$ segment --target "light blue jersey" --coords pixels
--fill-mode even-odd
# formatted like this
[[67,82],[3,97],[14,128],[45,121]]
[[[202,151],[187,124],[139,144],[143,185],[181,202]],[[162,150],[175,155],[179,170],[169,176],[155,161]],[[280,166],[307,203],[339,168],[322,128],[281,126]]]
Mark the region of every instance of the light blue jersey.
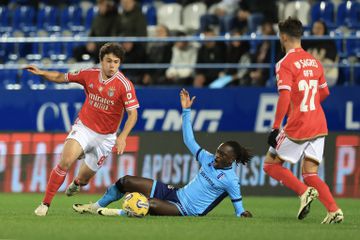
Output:
[[182,127],[184,142],[201,166],[199,172],[192,181],[182,188],[177,191],[177,196],[179,199],[181,204],[189,216],[200,216],[205,215],[209,212],[227,196],[231,196],[230,197],[235,209],[236,216],[240,216],[244,211],[240,189],[239,179],[235,173],[234,169],[231,167],[224,169],[215,169],[213,165],[214,164],[215,156],[200,147],[195,140],[190,120],[191,110],[189,109],[183,109],[182,118]]

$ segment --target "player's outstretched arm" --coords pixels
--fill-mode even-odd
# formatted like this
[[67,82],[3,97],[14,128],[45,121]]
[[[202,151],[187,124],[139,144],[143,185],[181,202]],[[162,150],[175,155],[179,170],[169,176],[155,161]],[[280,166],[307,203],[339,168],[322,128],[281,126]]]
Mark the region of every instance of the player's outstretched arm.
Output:
[[124,151],[126,146],[126,139],[129,134],[135,125],[137,121],[138,115],[137,109],[132,109],[134,110],[128,110],[127,113],[128,116],[123,129],[120,134],[117,138],[116,141],[116,145],[117,153],[119,154],[123,154]]
[[197,152],[200,148],[200,147],[195,140],[192,127],[191,124],[191,107],[195,98],[195,96],[194,96],[190,99],[189,93],[184,89],[182,89],[180,93],[180,99],[183,111],[182,114],[182,123],[183,139],[185,144],[194,156]]
[[38,75],[48,80],[49,81],[57,83],[62,83],[67,82],[65,78],[65,74],[62,73],[57,71],[48,71],[42,70],[37,67],[33,65],[29,65],[23,68],[36,75]]

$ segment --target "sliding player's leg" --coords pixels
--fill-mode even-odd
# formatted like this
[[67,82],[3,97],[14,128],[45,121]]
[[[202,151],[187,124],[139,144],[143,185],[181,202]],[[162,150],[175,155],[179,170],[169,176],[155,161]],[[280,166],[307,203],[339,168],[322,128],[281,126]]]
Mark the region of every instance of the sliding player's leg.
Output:
[[[149,201],[150,206],[149,213],[150,215],[165,216],[182,216],[176,205],[167,201],[155,198],[150,198]],[[100,208],[96,211],[99,215],[108,216],[131,216],[131,213],[127,212],[122,209],[106,208]]]
[[90,204],[73,204],[73,208],[76,212],[83,213],[96,213],[97,209],[107,207],[109,204],[122,198],[126,192],[138,192],[143,194],[150,199],[151,193],[155,190],[154,180],[135,176],[128,176],[128,175],[121,178],[114,184],[108,187],[105,193],[96,203]]
[[153,198],[149,199],[149,201],[150,206],[149,213],[150,215],[167,216],[182,216],[177,206],[174,204],[170,202],[163,200],[161,200],[156,198]]
[[60,163],[52,170],[50,176],[46,189],[45,195],[42,202],[39,206],[35,211],[35,214],[39,216],[45,216],[51,203],[53,198],[60,187],[63,183],[65,179],[67,172],[74,162],[83,154],[83,150],[79,142],[73,139],[69,139],[65,142],[61,158]]

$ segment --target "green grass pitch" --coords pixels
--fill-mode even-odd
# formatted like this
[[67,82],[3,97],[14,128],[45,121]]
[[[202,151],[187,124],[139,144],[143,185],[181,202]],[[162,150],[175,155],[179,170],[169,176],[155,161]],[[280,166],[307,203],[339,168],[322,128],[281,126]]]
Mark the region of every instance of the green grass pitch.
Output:
[[[0,239],[104,239],[164,239],[171,240],[180,239],[184,240],[215,239],[219,240],[238,239],[273,239],[280,240],[311,239],[315,240],[326,239],[359,239],[360,233],[360,199],[337,199],[345,215],[345,223],[334,225],[324,225],[320,224],[326,213],[324,207],[317,201],[312,204],[311,213],[305,220],[301,221],[296,219],[298,207],[298,197],[244,197],[244,206],[254,214],[254,218],[250,219],[236,218],[233,214],[233,208],[229,200],[224,201],[208,215],[204,217],[162,217],[148,216],[141,219],[121,217],[107,217],[85,214],[76,214],[70,206],[74,203],[83,203],[97,200],[99,195],[80,194],[70,198],[61,193],[56,196],[49,213],[47,217],[36,217],[33,212],[42,198],[40,194],[2,194],[0,196]],[[118,203],[110,205],[116,207]]]

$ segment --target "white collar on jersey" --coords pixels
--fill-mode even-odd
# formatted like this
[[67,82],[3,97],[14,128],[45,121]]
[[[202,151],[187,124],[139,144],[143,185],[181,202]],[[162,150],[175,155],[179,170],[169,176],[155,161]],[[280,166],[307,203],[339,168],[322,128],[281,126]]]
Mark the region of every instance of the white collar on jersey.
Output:
[[102,74],[100,70],[99,75],[99,82],[105,85],[112,81],[117,75],[119,72],[120,71],[116,71],[112,77],[108,79],[104,80],[102,77]]

